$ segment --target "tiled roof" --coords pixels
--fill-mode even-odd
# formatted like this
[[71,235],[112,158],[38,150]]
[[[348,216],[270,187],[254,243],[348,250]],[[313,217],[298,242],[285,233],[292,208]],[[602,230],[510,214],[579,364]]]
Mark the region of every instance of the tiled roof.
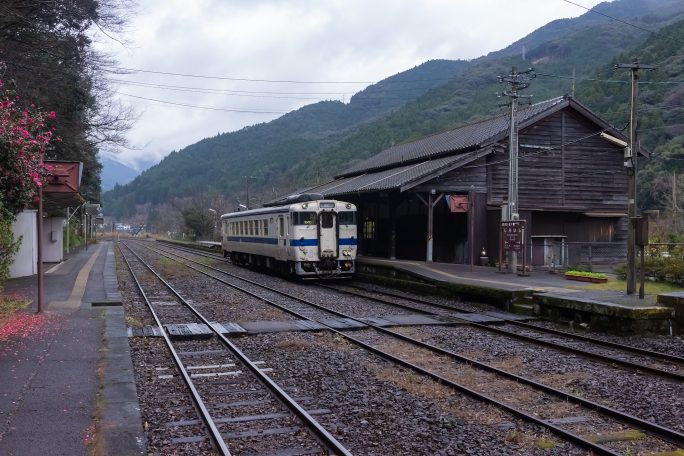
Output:
[[[392,166],[399,166],[405,163],[413,163],[451,152],[485,146],[510,128],[510,117],[507,113],[441,133],[436,134],[411,142],[391,147],[348,169],[337,177],[347,177]],[[527,121],[565,101],[566,97],[559,97],[518,109],[518,123],[523,124]]]
[[371,173],[362,174],[355,176],[340,178],[319,186],[307,189],[305,193],[321,193],[326,197],[339,196],[347,194],[397,189],[419,183],[422,178],[433,175],[438,171],[447,172],[471,162],[489,153],[491,150],[480,150],[432,160],[430,159],[420,162]]

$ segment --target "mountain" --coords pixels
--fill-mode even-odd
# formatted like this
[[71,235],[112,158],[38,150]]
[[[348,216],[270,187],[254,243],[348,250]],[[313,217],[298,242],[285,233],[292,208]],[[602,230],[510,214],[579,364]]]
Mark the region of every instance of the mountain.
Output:
[[244,184],[244,176],[256,176],[255,187],[267,183],[272,187],[288,189],[295,185],[299,167],[326,147],[353,132],[360,125],[382,117],[449,80],[469,66],[467,61],[433,60],[388,78],[354,95],[348,104],[337,101],[324,101],[309,105],[269,122],[248,127],[233,133],[222,134],[202,140],[179,151],[174,151],[155,166],[144,172],[129,184],[107,192],[104,197],[107,213],[119,216],[132,215],[136,204],[160,203],[202,192],[230,193],[240,191]]
[[[497,76],[509,75],[512,65],[522,69],[534,66],[537,76],[526,93],[534,94],[534,100],[543,100],[570,92],[573,85],[568,77],[575,69],[577,98],[604,116],[615,106],[622,108],[629,98],[606,89],[603,101],[594,92],[601,83],[596,79],[613,79],[612,64],[635,50],[642,50],[647,41],[653,47],[662,34],[648,31],[668,30],[684,17],[684,3],[679,0],[617,0],[596,7],[603,15],[589,12],[577,18],[554,21],[505,48],[469,62],[436,60],[391,77],[355,95],[349,104],[329,101],[306,106],[271,122],[206,139],[173,153],[130,183],[105,194],[105,210],[118,216],[133,214],[135,204],[159,203],[204,192],[243,196],[247,175],[254,195],[260,187],[263,199],[322,181],[353,164],[393,145],[450,128],[458,124],[497,113],[499,100],[493,95],[504,88],[497,83]],[[672,55],[681,54],[681,46],[670,50]]]
[[102,165],[101,177],[102,183],[102,190],[105,191],[112,190],[117,185],[125,185],[131,181],[140,174],[138,171],[115,160],[105,157],[100,157],[100,161]]

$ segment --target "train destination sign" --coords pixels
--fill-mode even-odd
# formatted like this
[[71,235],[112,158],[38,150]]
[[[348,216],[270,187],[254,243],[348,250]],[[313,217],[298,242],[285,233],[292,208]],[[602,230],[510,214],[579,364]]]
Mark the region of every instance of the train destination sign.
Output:
[[526,220],[513,220],[511,221],[501,221],[501,235],[503,251],[509,251],[520,252],[524,251],[525,241]]

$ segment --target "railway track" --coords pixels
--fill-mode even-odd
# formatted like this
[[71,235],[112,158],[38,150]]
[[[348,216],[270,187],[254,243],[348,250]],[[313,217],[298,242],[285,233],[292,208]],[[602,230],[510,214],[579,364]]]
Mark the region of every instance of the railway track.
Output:
[[[159,380],[174,381],[178,376],[187,388],[200,419],[188,418],[167,422],[167,427],[178,434],[167,439],[175,452],[182,451],[180,445],[203,444],[208,438],[218,454],[231,455],[231,447],[272,454],[325,454],[352,455],[349,451],[315,420],[311,415],[327,413],[326,409],[307,411],[266,375],[268,368],[250,359],[212,325],[209,320],[196,309],[129,246],[121,242],[125,247],[121,254],[152,316],[172,358],[175,369],[170,366],[157,366]],[[212,329],[213,335],[202,340],[174,339],[168,333],[169,324],[194,320]],[[181,409],[180,414],[188,412]]]
[[[504,319],[508,328],[504,329],[467,321],[471,325],[485,331],[574,354],[610,365],[617,365],[635,372],[644,372],[680,382],[684,381],[684,357],[673,355],[612,342],[515,320],[507,319],[499,313],[496,315]],[[370,290],[345,283],[341,286],[321,285],[328,289],[392,306],[401,307],[409,311],[430,314],[441,314],[451,315],[455,312],[465,314],[473,314],[478,312],[451,304],[446,304],[384,291]],[[219,254],[209,254],[188,248],[177,248],[182,251],[221,261],[228,261]],[[358,292],[350,291],[354,287]]]
[[[684,358],[672,355],[614,343],[544,327],[503,317],[506,325],[514,329],[504,328],[467,321],[470,325],[481,330],[570,353],[610,365],[616,365],[635,372],[642,372],[680,382],[684,382]],[[385,292],[357,292],[348,290],[349,286],[318,285],[329,290],[371,300],[375,302],[402,307],[413,312],[432,314],[454,315],[454,312],[472,314],[476,312],[457,307]]]
[[[468,395],[497,406],[527,421],[543,426],[564,439],[584,448],[590,449],[597,454],[619,454],[620,445],[612,443],[611,439],[603,440],[581,435],[590,423],[592,429],[597,429],[609,434],[625,430],[625,424],[647,432],[651,447],[671,451],[684,444],[684,435],[677,431],[545,385],[535,381],[421,341],[374,324],[366,319],[360,319],[273,288],[267,287],[250,280],[204,264],[180,255],[147,247],[161,255],[173,259],[198,272],[232,287],[237,286],[222,278],[228,276],[254,288],[248,290],[242,285],[237,285],[242,291],[272,304],[303,320],[308,320],[321,325],[352,342],[392,362],[417,372]],[[493,392],[476,391],[472,386],[483,383],[482,378],[470,385],[454,380],[463,376],[463,371],[441,368],[450,364],[443,361],[448,358],[451,362],[456,361],[493,377],[484,380],[484,384],[498,384],[503,391],[513,391],[519,384],[537,391],[536,399],[522,406],[512,404],[510,398],[506,400]],[[290,303],[297,302],[300,308],[302,304],[350,321],[355,321],[361,326],[372,329],[373,334],[360,337],[352,335],[349,330],[339,330],[314,319],[305,312],[301,313],[289,305],[275,302],[274,295]],[[539,404],[549,404],[555,401],[559,404],[570,403],[579,408],[567,411],[567,416],[540,418]],[[270,296],[266,297],[254,291],[267,289]],[[427,366],[413,360],[430,360]],[[436,361],[440,369],[429,368]],[[378,346],[391,347],[384,350]]]

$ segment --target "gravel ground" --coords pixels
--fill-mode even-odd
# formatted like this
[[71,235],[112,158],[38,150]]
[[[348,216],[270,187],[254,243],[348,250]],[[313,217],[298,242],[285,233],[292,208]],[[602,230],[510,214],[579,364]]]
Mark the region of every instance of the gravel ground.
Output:
[[[356,455],[382,455],[539,454],[585,454],[565,442],[560,442],[539,428],[519,422],[496,409],[469,399],[447,388],[413,373],[398,368],[327,332],[316,333],[285,333],[243,337],[235,342],[249,357],[266,360],[269,365],[276,367],[271,377],[286,388],[300,395],[313,397],[311,407],[331,409],[332,413],[318,417],[319,422],[329,430]],[[555,446],[549,450],[540,449],[547,441]]]
[[[578,333],[590,337],[608,341],[669,354],[677,356],[684,357],[684,337],[678,336],[617,336],[595,331],[577,330]],[[353,285],[372,291],[386,292],[403,295],[408,299],[420,299],[446,305],[451,305],[466,310],[478,312],[485,311],[500,311],[501,309],[486,304],[470,302],[433,296],[428,296],[410,293],[373,284],[353,281]],[[564,331],[571,331],[569,325],[549,321],[535,320],[530,323],[549,328]]]
[[684,384],[626,371],[555,350],[496,336],[468,327],[434,327],[404,328],[397,331],[526,377],[534,379],[554,387],[583,397],[680,431],[684,431]]
[[[444,386],[392,365],[328,332],[314,333],[280,333],[239,337],[235,342],[253,359],[263,360],[275,370],[269,374],[293,396],[301,397],[307,409],[330,409],[329,413],[315,417],[356,455],[548,454],[581,454],[585,452],[557,439],[541,428],[518,421],[495,408],[465,397]],[[400,329],[412,336],[636,415],[680,431],[684,430],[684,387],[680,384],[612,368],[553,350],[493,335],[467,327],[421,327]],[[144,255],[182,293],[192,297],[193,303],[213,321],[287,320],[294,317],[257,300],[148,251]],[[169,444],[165,423],[180,419],[171,415],[164,394],[181,410],[188,410],[183,394],[165,392],[149,369],[163,361],[156,352],[159,340],[136,338],[131,341],[139,393],[152,454],[205,454],[194,443],[181,450]],[[202,259],[236,274],[358,317],[406,314],[407,310],[329,291],[309,284],[296,283],[215,261]],[[134,327],[153,323],[124,266],[119,272],[127,324]],[[684,343],[681,338],[622,338],[591,333],[590,336],[679,355],[684,354]],[[421,299],[450,304],[469,310],[499,310],[490,306],[416,295]],[[569,410],[549,402],[547,410],[538,405],[539,416],[557,417]],[[493,388],[497,384],[469,371],[459,371],[460,375]],[[644,449],[637,444],[625,443],[620,449],[637,455]],[[581,426],[600,428],[600,424],[591,420],[577,426],[578,432],[587,431]],[[374,285],[359,284],[368,289],[388,290]],[[568,328],[541,322],[557,329]],[[197,432],[190,425],[186,432]]]

